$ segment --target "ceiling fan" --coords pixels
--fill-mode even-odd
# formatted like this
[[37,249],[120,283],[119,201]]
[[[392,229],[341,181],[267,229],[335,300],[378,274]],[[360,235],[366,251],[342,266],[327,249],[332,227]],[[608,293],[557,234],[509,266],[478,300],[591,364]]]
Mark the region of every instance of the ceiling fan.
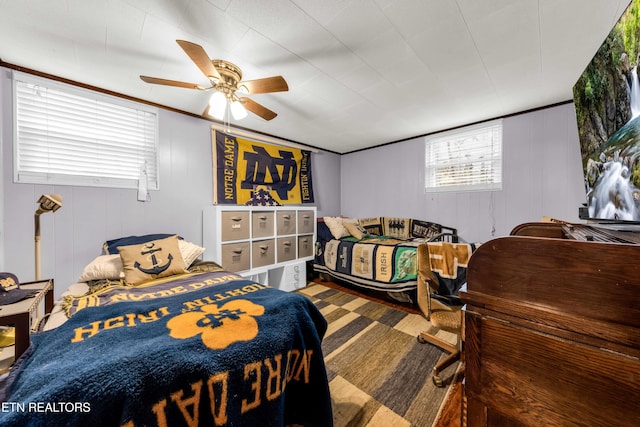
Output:
[[215,90],[208,105],[203,114],[210,115],[222,120],[228,103],[235,120],[245,117],[247,110],[266,120],[271,120],[277,116],[275,112],[243,95],[249,95],[284,91],[288,91],[288,85],[282,76],[276,76],[254,80],[242,81],[242,72],[238,66],[228,61],[216,59],[210,59],[202,46],[183,40],[175,40],[196,65],[210,80],[211,86],[207,87],[196,84],[141,75],[140,78],[147,83],[186,88],[206,91]]

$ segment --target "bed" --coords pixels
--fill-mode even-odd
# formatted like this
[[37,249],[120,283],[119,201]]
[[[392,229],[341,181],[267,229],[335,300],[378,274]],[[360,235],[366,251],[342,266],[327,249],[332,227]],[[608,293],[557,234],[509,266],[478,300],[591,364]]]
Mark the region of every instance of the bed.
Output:
[[429,241],[441,241],[458,242],[457,229],[436,223],[410,218],[379,217],[354,219],[350,218],[326,216],[318,219],[316,250],[313,266],[315,273],[360,287],[385,292],[393,298],[405,301],[415,301],[415,293],[417,286],[416,252],[419,244]]
[[[171,235],[154,235],[117,239],[105,244],[107,253],[98,257],[84,269],[79,281],[64,294],[41,331],[33,334],[31,345],[12,368],[1,392],[0,426],[42,425],[107,425],[133,427],[138,426],[197,425],[326,426],[332,424],[331,402],[321,346],[327,323],[316,307],[305,296],[273,289],[224,270],[217,264],[197,259],[204,249]],[[109,253],[115,247],[119,254]]]

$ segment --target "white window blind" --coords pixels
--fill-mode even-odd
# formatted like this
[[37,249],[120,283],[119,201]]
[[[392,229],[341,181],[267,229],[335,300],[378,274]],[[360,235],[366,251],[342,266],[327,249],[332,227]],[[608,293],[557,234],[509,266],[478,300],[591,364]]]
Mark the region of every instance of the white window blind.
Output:
[[479,125],[427,138],[425,146],[426,161],[425,172],[425,190],[429,192],[440,191],[500,190],[502,186],[502,121],[498,120]]
[[127,188],[137,188],[140,177],[146,172],[148,189],[158,189],[158,162],[157,158],[158,122],[158,113],[156,109],[104,94],[14,71],[14,178],[16,182]]

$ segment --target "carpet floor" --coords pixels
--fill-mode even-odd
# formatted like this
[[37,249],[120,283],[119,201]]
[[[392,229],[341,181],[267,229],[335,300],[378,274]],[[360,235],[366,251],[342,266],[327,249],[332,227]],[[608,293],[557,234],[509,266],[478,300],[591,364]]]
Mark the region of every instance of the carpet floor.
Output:
[[[401,427],[405,426],[430,427],[437,423],[439,415],[455,381],[458,364],[449,367],[441,374],[447,386],[439,388],[432,384],[431,369],[444,353],[431,345],[418,343],[416,337],[419,332],[426,330],[436,331],[423,316],[405,311],[321,284],[312,283],[297,291],[311,299],[327,319],[328,329],[323,342],[323,350],[331,391],[335,426]],[[440,336],[455,342],[455,335],[439,331]]]

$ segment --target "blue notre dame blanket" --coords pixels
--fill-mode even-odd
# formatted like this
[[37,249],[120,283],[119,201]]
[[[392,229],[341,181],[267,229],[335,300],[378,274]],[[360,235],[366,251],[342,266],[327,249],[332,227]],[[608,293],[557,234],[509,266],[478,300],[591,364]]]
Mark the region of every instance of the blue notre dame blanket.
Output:
[[302,295],[284,292],[222,272],[209,273],[179,276],[159,293],[148,287],[145,293],[130,297],[120,295],[115,302],[79,309],[68,321],[54,330],[34,334],[31,346],[12,371],[0,407],[0,426],[98,425],[103,426],[284,426],[292,424],[307,426],[332,426],[331,402],[321,346],[327,323],[314,304]]

